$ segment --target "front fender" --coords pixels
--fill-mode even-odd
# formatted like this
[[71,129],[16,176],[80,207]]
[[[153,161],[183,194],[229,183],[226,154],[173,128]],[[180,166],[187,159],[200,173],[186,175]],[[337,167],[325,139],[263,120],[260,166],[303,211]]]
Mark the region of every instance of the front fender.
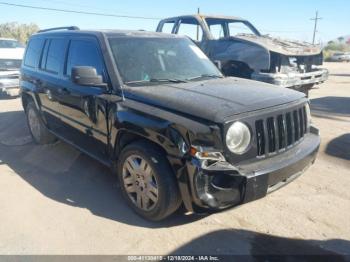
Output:
[[127,99],[118,105],[118,109],[114,113],[114,119],[111,132],[111,144],[117,146],[120,135],[124,132],[129,132],[142,137],[155,143],[162,147],[167,154],[173,157],[182,158],[191,145],[200,145],[221,149],[220,130],[216,125],[209,125],[187,117],[171,111],[149,105],[142,102]]
[[22,68],[21,72],[20,87],[20,91],[22,99],[22,104],[25,110],[24,97],[26,96],[30,97],[34,102],[39,112],[41,112],[40,107],[41,109],[41,102],[38,94],[39,92],[37,85],[35,83],[33,78],[28,76],[27,77],[26,70]]
[[223,39],[221,40],[216,40],[214,44],[211,56],[212,60],[218,60],[224,63],[230,61],[235,61],[242,62],[249,66],[249,68],[256,72],[260,72],[262,70],[268,70],[270,67],[270,54],[268,50],[263,47],[251,42],[242,40],[230,39]]

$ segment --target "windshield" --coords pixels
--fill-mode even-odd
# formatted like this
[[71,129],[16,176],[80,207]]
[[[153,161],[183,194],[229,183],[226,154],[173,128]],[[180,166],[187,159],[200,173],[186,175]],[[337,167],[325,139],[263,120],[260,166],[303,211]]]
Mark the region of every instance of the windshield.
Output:
[[222,77],[221,73],[216,67],[198,47],[187,38],[169,38],[135,37],[129,38],[110,38],[109,41],[113,55],[122,78],[125,84],[133,84],[144,83],[154,84],[167,81],[172,82],[178,82],[193,81],[207,77]]
[[23,48],[24,46],[22,44],[15,40],[0,40],[0,48]]

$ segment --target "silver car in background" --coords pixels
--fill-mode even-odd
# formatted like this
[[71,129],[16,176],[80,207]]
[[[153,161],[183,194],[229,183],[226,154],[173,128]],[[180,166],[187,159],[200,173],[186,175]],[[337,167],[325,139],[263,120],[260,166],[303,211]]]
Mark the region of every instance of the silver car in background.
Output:
[[338,52],[334,53],[330,58],[330,61],[337,62],[350,62],[350,52]]

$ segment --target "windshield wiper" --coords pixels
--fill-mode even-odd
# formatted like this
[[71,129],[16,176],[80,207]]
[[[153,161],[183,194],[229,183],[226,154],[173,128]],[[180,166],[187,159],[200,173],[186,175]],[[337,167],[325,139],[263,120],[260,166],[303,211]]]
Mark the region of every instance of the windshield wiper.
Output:
[[188,82],[185,80],[175,79],[159,78],[161,79],[155,78],[153,78],[148,81],[153,82],[165,82],[180,83],[184,83]]
[[170,79],[164,78],[160,79],[154,78],[152,78],[148,80],[140,80],[125,82],[125,84],[129,84],[148,83],[166,82],[179,83],[184,83],[188,82],[186,80],[174,79]]
[[213,74],[203,74],[201,75],[190,78],[189,78],[185,80],[192,81],[190,80],[195,80],[203,78],[222,78],[224,77],[219,75]]

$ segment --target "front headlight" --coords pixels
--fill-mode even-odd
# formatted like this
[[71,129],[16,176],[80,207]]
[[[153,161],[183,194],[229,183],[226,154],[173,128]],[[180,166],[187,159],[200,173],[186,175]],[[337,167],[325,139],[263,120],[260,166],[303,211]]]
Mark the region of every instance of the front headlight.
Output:
[[249,129],[246,124],[245,124],[241,122],[234,122],[230,127],[227,132],[226,137],[226,143],[229,150],[233,153],[238,154],[242,154],[246,152],[250,144],[251,138],[251,134]]

